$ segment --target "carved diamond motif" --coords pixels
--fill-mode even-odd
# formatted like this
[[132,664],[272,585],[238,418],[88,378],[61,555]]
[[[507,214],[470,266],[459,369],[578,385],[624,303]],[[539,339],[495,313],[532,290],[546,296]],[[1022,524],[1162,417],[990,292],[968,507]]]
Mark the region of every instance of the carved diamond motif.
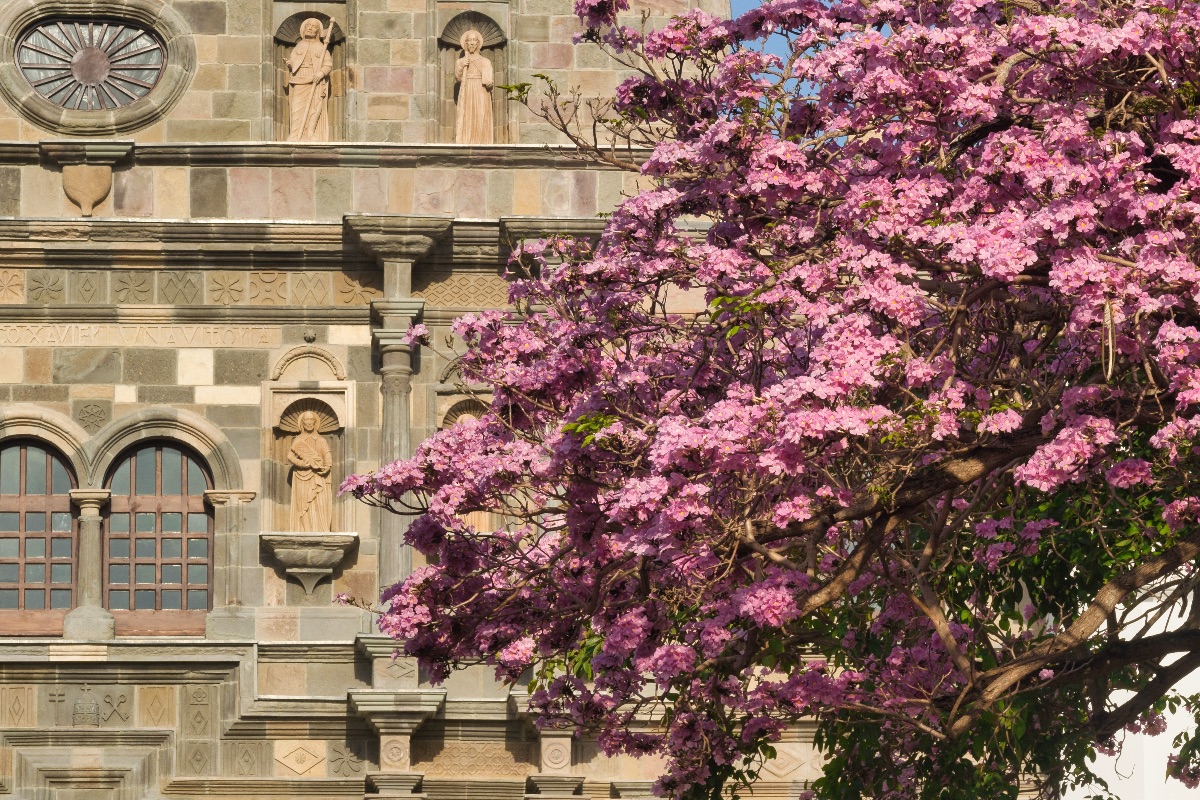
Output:
[[326,759],[304,747],[300,746],[293,749],[283,756],[276,759],[283,765],[298,775],[304,775]]

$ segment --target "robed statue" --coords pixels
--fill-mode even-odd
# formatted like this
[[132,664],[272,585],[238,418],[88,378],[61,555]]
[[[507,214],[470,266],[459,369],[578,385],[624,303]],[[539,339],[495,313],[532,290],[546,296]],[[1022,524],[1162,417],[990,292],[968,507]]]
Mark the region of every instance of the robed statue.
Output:
[[330,140],[330,128],[328,114],[329,78],[334,63],[327,49],[332,35],[333,23],[326,32],[318,18],[308,18],[300,26],[301,38],[287,60],[290,127],[288,142],[324,142]]
[[304,411],[299,418],[299,432],[294,439],[288,452],[288,459],[292,466],[289,530],[300,532],[330,532],[332,525],[332,484],[331,480],[332,456],[329,446],[318,431],[320,420],[318,414],[312,411]]
[[467,144],[493,144],[493,118],[491,92],[493,85],[493,68],[491,62],[480,53],[483,41],[482,34],[473,29],[465,32],[459,41],[465,56],[458,59],[455,66],[455,76],[459,84],[456,109],[455,142]]

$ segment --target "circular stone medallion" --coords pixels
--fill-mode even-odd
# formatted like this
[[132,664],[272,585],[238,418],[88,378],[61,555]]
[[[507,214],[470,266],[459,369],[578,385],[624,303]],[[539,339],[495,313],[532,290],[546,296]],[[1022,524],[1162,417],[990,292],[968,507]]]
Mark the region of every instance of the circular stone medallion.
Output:
[[16,46],[17,63],[22,75],[39,94],[62,108],[82,111],[114,109],[130,105],[148,94],[158,82],[166,63],[165,46],[153,33],[135,24],[112,20],[71,20],[49,19],[37,23],[25,31]]

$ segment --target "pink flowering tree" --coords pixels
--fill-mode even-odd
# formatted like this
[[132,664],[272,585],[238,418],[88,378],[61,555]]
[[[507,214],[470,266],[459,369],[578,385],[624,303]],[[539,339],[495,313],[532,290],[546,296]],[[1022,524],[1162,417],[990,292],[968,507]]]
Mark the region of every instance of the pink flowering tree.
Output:
[[[514,256],[513,311],[476,314],[457,321],[464,380],[491,386],[490,411],[434,435],[409,459],[345,483],[357,497],[412,516],[406,539],[430,563],[384,595],[380,623],[438,678],[464,664],[486,662],[512,681],[531,675],[532,705],[543,725],[569,724],[596,736],[604,751],[666,756],[659,791],[674,798],[702,798],[753,781],[788,725],[813,720],[826,762],[818,798],[1014,798],[1021,783],[1050,795],[1088,781],[1095,752],[1119,749],[1125,730],[1161,731],[1165,709],[1200,710],[1172,688],[1200,665],[1200,449],[1200,2],[1173,0],[775,0],[730,22],[693,12],[649,34],[616,25],[625,0],[578,0],[590,34],[636,72],[611,104],[591,107],[603,133],[636,149],[591,148],[596,157],[643,174],[648,188],[616,209],[598,241],[529,241]],[[579,98],[551,89],[551,102],[526,101],[586,146]],[[1169,773],[1193,787],[1200,779],[1196,740],[1181,736]],[[478,510],[504,521],[498,530],[477,530],[464,520]],[[783,40],[786,56],[771,55],[764,42]]]

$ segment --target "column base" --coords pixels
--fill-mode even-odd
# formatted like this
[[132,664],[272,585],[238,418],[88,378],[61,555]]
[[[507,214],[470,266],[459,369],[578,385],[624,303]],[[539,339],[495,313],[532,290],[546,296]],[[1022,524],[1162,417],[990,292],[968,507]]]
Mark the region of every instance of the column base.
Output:
[[527,799],[549,800],[549,798],[564,798],[576,796],[581,792],[584,778],[578,775],[537,774],[529,776],[528,781],[536,789],[536,793],[525,794]]
[[207,615],[205,626],[205,635],[208,639],[231,640],[253,640],[257,639],[256,622],[256,617],[254,609],[241,606],[223,606],[215,609]]
[[423,800],[427,795],[417,791],[421,784],[423,777],[423,773],[402,772],[404,773],[368,773],[366,781],[369,792],[364,795],[365,800],[374,800],[374,798],[404,798],[408,800]]
[[115,623],[113,615],[108,611],[102,608],[94,606],[83,606],[70,611],[64,618],[64,629],[63,638],[69,640],[88,640],[93,641],[110,640],[115,638]]

